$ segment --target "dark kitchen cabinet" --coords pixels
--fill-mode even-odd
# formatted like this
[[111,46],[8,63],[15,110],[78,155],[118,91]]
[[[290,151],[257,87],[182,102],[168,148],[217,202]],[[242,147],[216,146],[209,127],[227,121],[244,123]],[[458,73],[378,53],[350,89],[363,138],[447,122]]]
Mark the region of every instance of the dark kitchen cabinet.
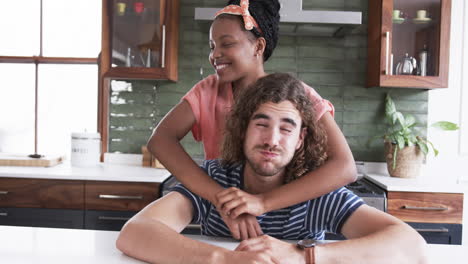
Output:
[[41,227],[67,228],[80,229],[84,227],[84,210],[58,209],[49,209],[27,208],[0,208],[0,225],[24,226]]
[[120,231],[123,226],[126,222],[128,220],[138,212],[132,211],[107,211],[85,210],[85,224],[84,228],[86,229],[99,230]]
[[427,243],[432,244],[450,244],[461,245],[462,241],[462,224],[452,224],[430,223],[407,223],[411,226],[425,239]]
[[434,88],[446,88],[448,84],[450,36],[451,0],[375,0],[369,1],[368,38],[367,86],[419,88],[427,89]]

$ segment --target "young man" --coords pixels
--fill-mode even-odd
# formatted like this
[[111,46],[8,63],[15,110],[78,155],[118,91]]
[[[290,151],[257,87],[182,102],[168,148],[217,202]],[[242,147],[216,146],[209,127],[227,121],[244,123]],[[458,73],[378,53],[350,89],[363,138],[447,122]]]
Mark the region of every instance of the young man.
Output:
[[[341,188],[316,199],[264,214],[257,218],[264,235],[242,241],[235,252],[190,239],[178,233],[191,222],[201,223],[203,235],[230,236],[229,230],[222,220],[219,212],[210,202],[195,195],[180,184],[171,193],[147,206],[125,225],[117,241],[117,247],[128,255],[153,263],[296,263],[424,263],[424,240],[410,227],[392,216],[365,205],[360,199],[345,188]],[[220,198],[226,206],[219,211],[235,214],[230,208],[241,208],[246,197],[261,199],[261,194],[297,178],[312,170],[318,169],[326,159],[326,135],[315,121],[312,104],[304,93],[303,84],[287,74],[273,74],[262,78],[238,97],[227,125],[222,151],[222,160],[205,161],[203,168],[209,175],[226,189]],[[343,234],[348,240],[326,244],[315,244],[302,240],[300,247],[277,239],[323,239],[325,231]],[[242,228],[248,232],[258,232],[251,227]]]

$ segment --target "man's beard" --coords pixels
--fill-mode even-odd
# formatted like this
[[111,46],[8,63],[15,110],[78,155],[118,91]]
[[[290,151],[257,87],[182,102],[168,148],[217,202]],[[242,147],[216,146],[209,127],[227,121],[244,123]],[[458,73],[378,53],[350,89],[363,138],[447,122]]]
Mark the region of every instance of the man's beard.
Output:
[[[247,161],[250,166],[255,173],[260,176],[268,177],[276,175],[282,171],[286,166],[285,164],[284,166],[278,165],[280,166],[274,165],[276,164],[272,162],[270,163],[274,166],[268,166],[268,168],[263,166],[262,165],[263,162],[256,163],[247,157]],[[281,156],[281,151],[275,148],[271,148],[267,146],[257,146],[253,149],[257,150],[257,149],[271,152],[276,153]]]

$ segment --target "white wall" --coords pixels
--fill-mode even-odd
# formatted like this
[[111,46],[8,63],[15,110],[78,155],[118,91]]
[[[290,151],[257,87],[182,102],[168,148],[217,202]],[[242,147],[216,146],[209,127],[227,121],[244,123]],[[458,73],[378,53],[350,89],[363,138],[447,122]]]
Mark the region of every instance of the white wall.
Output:
[[449,86],[447,89],[436,89],[429,92],[429,102],[428,125],[438,121],[445,120],[457,123],[462,128],[454,132],[444,132],[429,128],[428,133],[429,140],[433,142],[436,147],[440,152],[439,157],[433,157],[429,155],[427,161],[427,171],[429,176],[442,181],[456,181],[461,178],[468,178],[468,89],[463,87],[468,86],[468,4],[463,0],[452,0],[451,34],[450,45]]
[[[424,177],[429,177],[433,180],[443,182],[450,181],[454,182],[463,178],[468,183],[468,88],[464,88],[468,85],[468,4],[463,0],[452,0],[451,34],[450,45],[449,88],[445,89],[437,89],[429,92],[429,103],[428,124],[438,121],[443,120],[451,121],[457,123],[462,128],[458,131],[454,132],[445,132],[428,129],[428,139],[433,142],[440,152],[438,157],[428,156],[426,168]],[[463,223],[464,231],[462,237],[462,245],[468,245],[468,184],[466,184],[464,202]]]

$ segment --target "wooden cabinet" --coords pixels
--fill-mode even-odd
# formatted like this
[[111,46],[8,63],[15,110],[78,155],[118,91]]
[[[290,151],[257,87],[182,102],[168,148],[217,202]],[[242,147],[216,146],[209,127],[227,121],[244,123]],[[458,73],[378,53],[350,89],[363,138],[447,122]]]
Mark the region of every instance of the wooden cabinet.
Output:
[[120,230],[127,220],[147,205],[159,197],[159,183],[135,182],[89,181],[18,178],[0,178],[0,225],[36,226],[41,227],[76,228],[81,228],[103,230]]
[[159,192],[159,183],[147,183],[125,182],[88,181],[87,180],[85,188],[86,192],[85,196],[86,210],[106,210],[129,211],[138,211],[142,209],[147,205],[158,198]]
[[179,0],[103,0],[102,48],[100,60],[100,72],[102,78],[123,79],[165,79],[176,81],[178,77],[177,73],[178,47],[179,5]]
[[388,192],[388,199],[387,203],[388,213],[406,222],[437,223],[445,223],[462,224],[463,200],[463,194],[441,193],[424,193],[402,192]]
[[413,192],[402,192],[390,191],[386,193],[388,197],[387,204],[387,212],[412,226],[417,231],[425,238],[428,243],[447,244],[461,244],[462,226],[463,198],[463,194],[459,193],[435,193]]
[[70,209],[84,209],[84,186],[82,181],[66,180],[29,179],[1,178],[0,181],[0,207],[31,208]]
[[446,88],[448,84],[449,58],[451,6],[451,0],[375,0],[369,1],[368,34],[368,53],[367,86],[422,88]]

